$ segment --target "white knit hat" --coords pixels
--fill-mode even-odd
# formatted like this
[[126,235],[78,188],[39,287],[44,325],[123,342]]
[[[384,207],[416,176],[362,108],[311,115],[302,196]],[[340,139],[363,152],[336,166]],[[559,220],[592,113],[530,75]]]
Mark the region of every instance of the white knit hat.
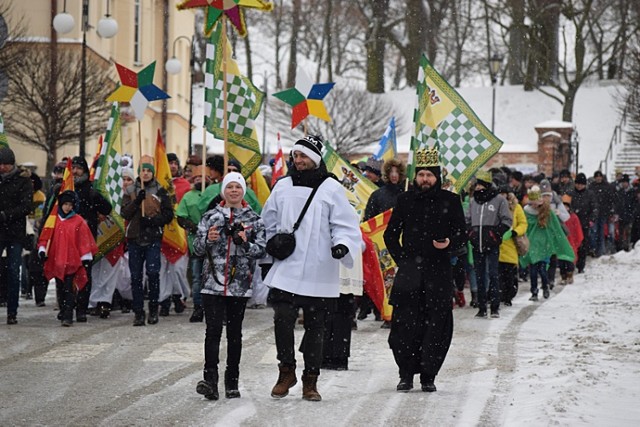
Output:
[[243,190],[243,195],[246,194],[246,182],[244,178],[240,173],[236,172],[229,172],[224,176],[221,187],[221,195],[224,199],[224,194],[226,186],[231,183],[235,182],[240,184]]

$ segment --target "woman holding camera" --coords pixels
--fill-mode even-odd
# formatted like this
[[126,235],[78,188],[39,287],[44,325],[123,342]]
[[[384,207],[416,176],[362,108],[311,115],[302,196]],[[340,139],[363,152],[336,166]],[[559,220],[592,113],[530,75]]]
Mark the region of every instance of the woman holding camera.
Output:
[[197,236],[194,241],[194,251],[196,255],[204,257],[202,298],[206,324],[204,379],[198,383],[196,391],[211,400],[218,400],[218,373],[219,351],[223,322],[226,318],[227,338],[227,364],[225,372],[225,397],[230,398],[240,397],[238,382],[242,343],[242,325],[247,301],[252,295],[251,283],[256,261],[265,255],[265,227],[263,221],[247,204],[243,199],[246,189],[246,183],[242,175],[236,172],[230,172],[224,177],[221,188],[222,202],[205,213],[198,226]]

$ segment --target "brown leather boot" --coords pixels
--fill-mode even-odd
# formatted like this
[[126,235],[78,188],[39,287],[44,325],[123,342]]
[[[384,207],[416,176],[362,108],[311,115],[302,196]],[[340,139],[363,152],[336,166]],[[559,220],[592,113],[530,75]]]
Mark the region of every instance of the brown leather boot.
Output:
[[276,384],[273,388],[271,394],[272,398],[282,398],[288,395],[290,388],[294,386],[297,382],[295,371],[296,367],[295,366],[279,365],[279,376]]
[[573,284],[574,282],[574,272],[572,271],[567,273],[567,284]]
[[303,383],[303,399],[309,401],[322,401],[321,395],[317,392],[317,381],[318,375],[310,374],[303,373],[302,379]]

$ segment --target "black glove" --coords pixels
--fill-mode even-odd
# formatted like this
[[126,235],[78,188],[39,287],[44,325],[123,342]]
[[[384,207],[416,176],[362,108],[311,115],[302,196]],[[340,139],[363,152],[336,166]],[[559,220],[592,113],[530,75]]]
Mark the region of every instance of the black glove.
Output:
[[137,196],[135,200],[136,204],[140,205],[144,200],[146,196],[146,191],[143,189],[141,189]]
[[45,251],[40,251],[38,254],[39,258],[42,262],[46,261],[47,257]]
[[268,273],[272,266],[272,264],[262,264],[261,267],[261,277],[263,281],[264,281]]
[[517,237],[518,235],[519,234],[515,231],[517,230],[512,230],[512,237]]
[[150,228],[154,227],[154,226],[152,218],[144,216],[140,218],[140,228],[143,229]]
[[82,260],[82,264],[84,268],[88,270],[90,269],[92,264],[92,260]]
[[340,259],[344,257],[349,251],[349,250],[346,246],[342,244],[339,244],[331,248],[332,257],[335,259]]

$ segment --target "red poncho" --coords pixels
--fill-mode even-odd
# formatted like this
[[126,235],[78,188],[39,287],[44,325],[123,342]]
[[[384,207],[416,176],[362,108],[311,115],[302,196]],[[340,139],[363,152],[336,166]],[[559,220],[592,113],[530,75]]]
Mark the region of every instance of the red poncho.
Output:
[[[56,278],[64,280],[65,276],[75,275],[74,282],[78,288],[78,290],[83,289],[88,280],[85,268],[83,268],[81,257],[87,254],[95,255],[98,249],[90,230],[83,218],[76,214],[68,218],[64,219],[58,216],[53,233],[47,255],[49,255],[44,265],[44,275],[49,280]],[[39,248],[46,247],[48,241],[42,240],[37,243]]]

